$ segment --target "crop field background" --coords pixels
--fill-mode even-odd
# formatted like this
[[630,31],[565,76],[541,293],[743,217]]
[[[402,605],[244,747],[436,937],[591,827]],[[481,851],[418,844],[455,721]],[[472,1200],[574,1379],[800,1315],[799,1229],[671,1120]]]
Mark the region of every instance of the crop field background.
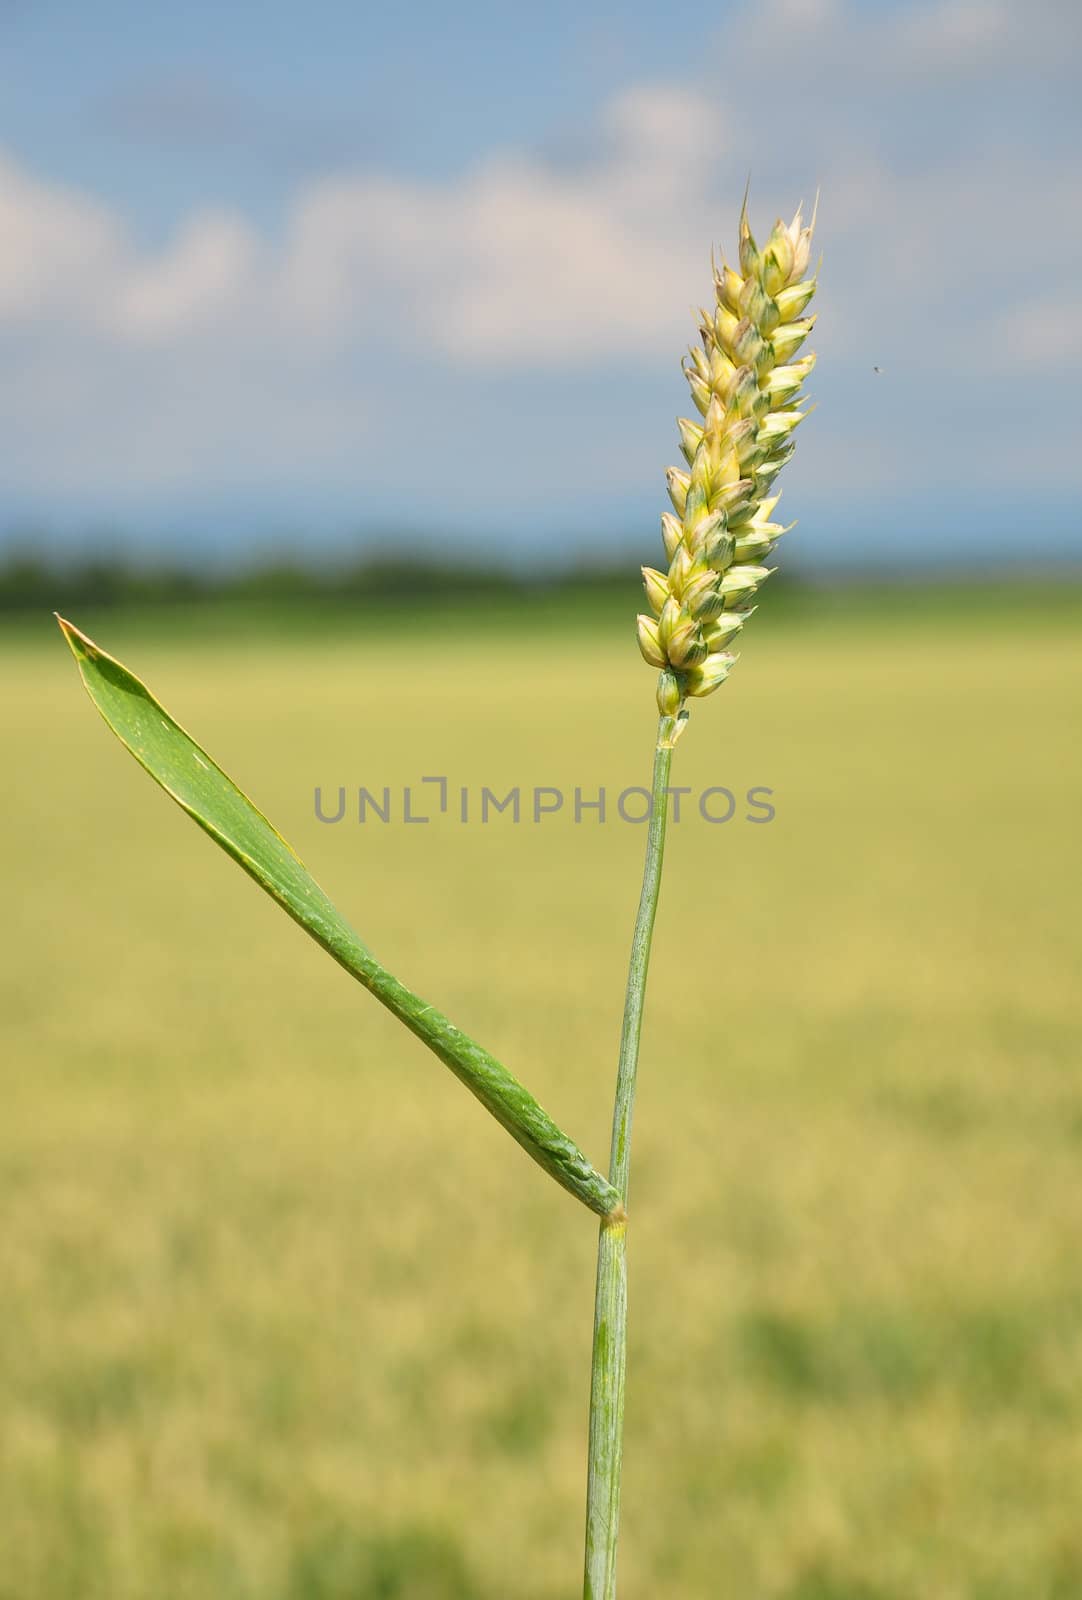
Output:
[[[677,784],[773,789],[774,821],[707,824],[691,800],[672,829],[647,1012],[631,1202],[631,1339],[621,1592],[628,1600],[1076,1600],[1082,1593],[1082,945],[1080,875],[1082,590],[1054,585],[762,606],[730,685],[695,711],[673,767]],[[595,1221],[540,1173],[444,1069],[292,925],[138,770],[89,707],[61,639],[45,618],[1,638],[4,943],[0,974],[0,1598],[17,1600],[553,1600],[578,1593]],[[72,617],[135,670],[268,814],[382,960],[507,1062],[600,1165],[605,1161],[623,981],[644,837],[612,809],[621,789],[648,781],[654,689],[621,612],[536,606],[464,620],[435,610],[272,626],[107,612]],[[610,814],[460,822],[460,786],[608,790]],[[398,790],[445,774],[452,808],[423,826],[403,823]],[[355,820],[359,784],[396,797],[391,822]],[[315,785],[350,798],[341,824],[315,819]]]

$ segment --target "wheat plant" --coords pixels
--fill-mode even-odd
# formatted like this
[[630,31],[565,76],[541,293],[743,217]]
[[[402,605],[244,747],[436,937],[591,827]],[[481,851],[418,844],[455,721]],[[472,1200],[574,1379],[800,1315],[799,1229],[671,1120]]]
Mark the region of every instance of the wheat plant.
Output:
[[723,261],[714,268],[715,305],[701,313],[701,344],[690,349],[684,368],[701,421],[679,420],[685,468],[670,468],[666,477],[673,510],[661,516],[667,570],[642,569],[650,612],[638,618],[639,647],[646,661],[657,668],[658,723],[645,866],[633,939],[620,1045],[608,1177],[602,1174],[504,1065],[388,971],[355,933],[274,827],[134,675],[67,620],[57,618],[91,699],[110,728],[156,782],[326,951],[444,1063],[543,1170],[600,1219],[590,1396],[584,1600],[611,1600],[615,1597],[627,1337],[627,1239],[632,1117],[649,956],[661,878],[673,749],[688,720],[688,701],[709,695],[725,681],[736,658],[729,648],[754,609],[749,602],[773,569],[764,564],[786,528],[770,520],[778,499],[769,490],[793,450],[792,434],[802,419],[801,389],[816,357],[797,355],[815,320],[804,315],[816,285],[806,274],[814,223],[778,221],[760,249],[750,231],[745,198],[739,225],[738,271]]

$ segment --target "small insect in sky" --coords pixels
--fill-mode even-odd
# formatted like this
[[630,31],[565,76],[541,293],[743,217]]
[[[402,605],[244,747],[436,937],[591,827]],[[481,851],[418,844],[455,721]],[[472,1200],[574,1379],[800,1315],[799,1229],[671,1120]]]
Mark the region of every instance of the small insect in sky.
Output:
[[878,374],[883,372],[883,368],[877,365],[874,365],[872,370]]

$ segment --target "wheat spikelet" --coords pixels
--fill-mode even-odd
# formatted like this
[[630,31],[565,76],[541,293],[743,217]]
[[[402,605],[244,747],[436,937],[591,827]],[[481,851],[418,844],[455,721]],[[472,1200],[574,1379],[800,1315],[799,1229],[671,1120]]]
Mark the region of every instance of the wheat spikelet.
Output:
[[779,497],[768,492],[795,447],[792,434],[808,411],[801,408],[803,382],[815,364],[815,354],[796,357],[816,318],[803,315],[817,285],[815,276],[804,279],[816,217],[805,228],[800,208],[788,226],[779,219],[761,251],[757,246],[748,224],[746,198],[740,217],[738,272],[723,260],[714,266],[715,309],[701,312],[701,346],[692,346],[683,364],[700,421],[678,420],[686,469],[668,468],[667,483],[673,510],[661,516],[668,571],[642,568],[650,615],[638,616],[639,645],[646,662],[661,669],[657,699],[662,714],[675,715],[687,698],[708,695],[724,681],[737,657],[728,649],[752,611],[751,599],[773,569],[765,564],[777,540],[789,529],[770,520]]

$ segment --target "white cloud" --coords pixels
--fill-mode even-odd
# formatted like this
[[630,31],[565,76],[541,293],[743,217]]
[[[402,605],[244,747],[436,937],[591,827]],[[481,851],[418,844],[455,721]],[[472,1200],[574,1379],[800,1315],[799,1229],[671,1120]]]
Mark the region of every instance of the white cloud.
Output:
[[119,333],[135,340],[165,341],[183,336],[237,308],[238,304],[259,273],[259,248],[253,233],[239,219],[226,215],[201,214],[187,223],[171,247],[158,258],[128,260],[119,272],[106,297],[107,316]]
[[[805,73],[812,100],[831,84],[846,85],[852,102],[863,86],[893,84],[910,91],[948,76],[961,87],[996,68],[1037,69],[1043,77],[1074,76],[1078,45],[1082,39],[1082,16],[1075,0],[931,0],[893,5],[861,5],[858,0],[757,0],[728,29],[733,59],[749,70],[769,65]],[[779,98],[790,87],[778,85]],[[821,102],[820,114],[831,109]]]
[[676,338],[682,308],[703,274],[703,246],[688,223],[689,210],[704,205],[714,168],[699,152],[719,146],[721,118],[713,105],[697,94],[665,85],[639,87],[603,108],[604,156],[570,172],[519,156],[497,155],[442,186],[370,177],[322,182],[303,193],[295,210],[274,290],[281,315],[310,334],[358,336],[373,326],[388,328],[387,302],[392,301],[402,342],[423,343],[466,364],[505,366],[526,361],[548,366],[580,363],[602,353],[640,355]]
[[1005,356],[1029,370],[1074,365],[1082,358],[1082,298],[1076,294],[1071,298],[1044,297],[1028,301],[1004,316],[1001,330],[1002,346]]
[[390,330],[403,345],[427,344],[459,361],[499,366],[527,360],[550,366],[623,351],[637,356],[677,337],[682,308],[703,277],[704,237],[688,224],[688,213],[705,203],[713,168],[698,151],[718,148],[721,121],[714,105],[692,92],[664,85],[639,87],[604,107],[605,155],[576,171],[559,171],[539,160],[497,155],[442,186],[367,176],[321,180],[301,189],[277,254],[235,215],[199,214],[189,218],[166,249],[150,254],[137,248],[122,220],[91,201],[29,177],[8,160],[0,168],[0,220],[6,240],[0,275],[0,321],[23,326],[54,317],[139,342],[183,340],[217,321],[250,326],[260,320],[271,340],[354,339]]
[[[377,420],[389,387],[423,408],[437,365],[464,387],[531,376],[573,386],[592,370],[663,362],[671,372],[693,327],[688,308],[710,291],[708,251],[722,223],[731,236],[745,174],[752,168],[754,213],[767,225],[774,199],[787,211],[822,183],[821,236],[828,252],[820,299],[828,371],[867,374],[873,362],[890,366],[892,389],[948,390],[960,372],[994,386],[1019,362],[1031,375],[1054,376],[1078,358],[1080,317],[1071,279],[1082,244],[1072,146],[1048,145],[1010,110],[1020,68],[1053,31],[1078,27],[1052,0],[941,3],[881,12],[836,0],[764,0],[736,17],[703,53],[710,81],[637,84],[598,107],[595,148],[575,165],[502,150],[443,180],[422,181],[366,171],[328,176],[300,185],[279,234],[263,235],[240,212],[199,211],[184,218],[163,248],[142,246],[132,218],[0,156],[0,327],[9,379],[0,412],[19,430],[26,481],[170,482],[183,473],[256,470],[277,440],[283,456],[318,473],[373,459],[395,471]],[[925,442],[914,405],[884,439],[863,401],[845,418],[882,483],[900,480]],[[842,459],[850,441],[840,438],[820,447],[823,461]],[[530,446],[503,465],[512,491]],[[616,403],[596,426],[600,429],[620,430]],[[1033,248],[1035,222],[1052,246]]]
[[1079,15],[1074,0],[937,0],[931,4],[902,9],[892,28],[890,57],[897,71],[917,66],[931,72],[973,77],[998,64],[1015,68],[1034,65],[1047,74],[1073,70],[1070,52],[1079,40]]
[[0,327],[76,331],[136,340],[184,337],[206,320],[227,309],[234,295],[252,281],[257,250],[252,232],[237,218],[206,213],[190,218],[171,245],[155,256],[135,249],[123,219],[92,198],[33,176],[0,152]]
[[[502,153],[439,184],[367,175],[319,180],[299,190],[280,244],[261,239],[241,216],[207,212],[188,217],[167,247],[152,253],[138,248],[124,220],[91,199],[32,178],[9,160],[0,161],[0,326],[62,325],[139,344],[169,346],[218,328],[227,342],[260,339],[293,355],[314,341],[335,349],[371,340],[481,368],[571,368],[600,359],[638,359],[676,348],[690,331],[687,307],[709,289],[707,251],[717,219],[734,215],[748,141],[726,148],[726,127],[748,123],[739,87],[714,98],[684,85],[636,86],[600,108],[600,152],[574,169]],[[1071,195],[1072,174],[1012,147],[948,153],[930,169],[896,171],[872,147],[820,148],[830,251],[824,293],[849,297],[848,318],[832,335],[835,351],[890,294],[895,330],[935,306],[949,278],[972,294],[1002,277],[1001,252],[989,249],[989,226],[1020,232],[1034,210],[1057,219],[1060,247],[1082,245]],[[775,0],[748,25],[749,49],[811,29],[801,53],[809,66],[830,57],[847,18],[822,0]],[[953,39],[972,25],[967,4],[947,0],[924,20],[931,39]],[[939,329],[937,339],[954,339],[967,312],[960,302],[953,326]],[[1057,362],[1057,347],[1041,344],[1041,361]]]
[[122,258],[119,223],[106,209],[89,196],[35,179],[0,152],[0,323],[23,325],[59,315],[84,320],[93,318],[102,282],[114,277]]

